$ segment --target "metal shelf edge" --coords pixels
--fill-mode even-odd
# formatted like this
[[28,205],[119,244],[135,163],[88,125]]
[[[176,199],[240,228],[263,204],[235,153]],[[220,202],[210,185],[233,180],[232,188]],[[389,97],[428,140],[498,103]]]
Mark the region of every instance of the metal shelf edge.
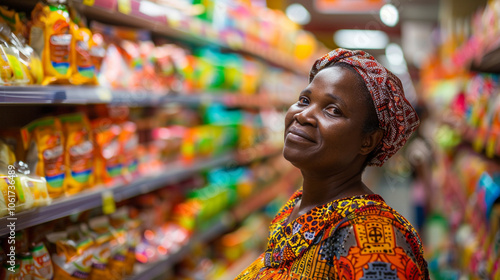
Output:
[[[140,178],[131,183],[119,185],[109,188],[101,188],[85,192],[73,197],[63,198],[50,205],[21,212],[15,215],[16,230],[20,230],[73,214],[94,208],[102,205],[102,194],[107,191],[112,191],[115,201],[120,201],[146,193],[151,192],[168,184],[184,179],[197,172],[225,164],[234,161],[234,154],[226,154],[213,159],[201,161],[196,163],[191,166],[176,166],[171,170],[155,176]],[[10,221],[5,217],[1,217],[0,224],[6,224],[0,228],[0,236],[8,234],[9,230],[6,226]]]

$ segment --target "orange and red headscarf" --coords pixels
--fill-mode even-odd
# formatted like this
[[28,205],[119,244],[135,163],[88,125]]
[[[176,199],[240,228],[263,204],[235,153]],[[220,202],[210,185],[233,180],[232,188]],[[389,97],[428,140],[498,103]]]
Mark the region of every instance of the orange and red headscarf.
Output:
[[417,128],[419,124],[419,119],[414,109],[405,97],[402,85],[400,79],[375,60],[375,58],[366,52],[357,50],[348,50],[339,48],[330,52],[317,60],[310,71],[310,75],[309,82],[311,82],[317,73],[326,67],[338,63],[344,63],[352,66],[363,79],[370,93],[374,103],[379,123],[379,127],[385,131],[381,142],[376,149],[375,155],[367,165],[374,165],[381,166],[404,145],[411,135]]

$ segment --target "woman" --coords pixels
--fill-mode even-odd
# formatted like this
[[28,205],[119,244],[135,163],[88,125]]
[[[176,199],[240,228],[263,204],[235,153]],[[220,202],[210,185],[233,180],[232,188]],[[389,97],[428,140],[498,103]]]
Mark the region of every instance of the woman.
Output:
[[405,98],[400,80],[365,52],[336,49],[316,61],[310,72],[310,82],[287,112],[285,122],[284,157],[300,170],[303,176],[303,185],[282,208],[272,222],[266,251],[235,279],[429,279],[427,266],[418,234],[407,220],[386,204],[380,196],[373,193],[361,180],[363,170],[368,165],[381,165],[401,148],[419,125],[419,120],[414,110]]

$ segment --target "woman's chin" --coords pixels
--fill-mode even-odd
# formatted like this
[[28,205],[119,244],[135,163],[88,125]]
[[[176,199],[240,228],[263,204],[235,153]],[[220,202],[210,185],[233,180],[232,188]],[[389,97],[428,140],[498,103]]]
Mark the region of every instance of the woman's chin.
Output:
[[288,148],[285,146],[283,149],[283,157],[293,165],[298,168],[306,162],[308,161],[308,160],[304,151]]

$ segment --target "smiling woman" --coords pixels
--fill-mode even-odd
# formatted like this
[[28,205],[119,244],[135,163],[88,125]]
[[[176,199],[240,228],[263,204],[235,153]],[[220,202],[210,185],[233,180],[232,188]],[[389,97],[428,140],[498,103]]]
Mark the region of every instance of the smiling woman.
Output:
[[270,235],[266,251],[251,265],[236,278],[239,279],[429,279],[426,262],[424,258],[420,237],[408,221],[384,202],[383,198],[373,193],[361,180],[364,168],[368,165],[381,165],[402,147],[418,126],[419,121],[415,111],[405,98],[399,79],[381,65],[370,55],[364,52],[336,49],[315,62],[311,70],[310,84],[300,93],[297,102],[290,107],[285,118],[284,157],[302,171],[303,185],[280,210],[270,226]]

